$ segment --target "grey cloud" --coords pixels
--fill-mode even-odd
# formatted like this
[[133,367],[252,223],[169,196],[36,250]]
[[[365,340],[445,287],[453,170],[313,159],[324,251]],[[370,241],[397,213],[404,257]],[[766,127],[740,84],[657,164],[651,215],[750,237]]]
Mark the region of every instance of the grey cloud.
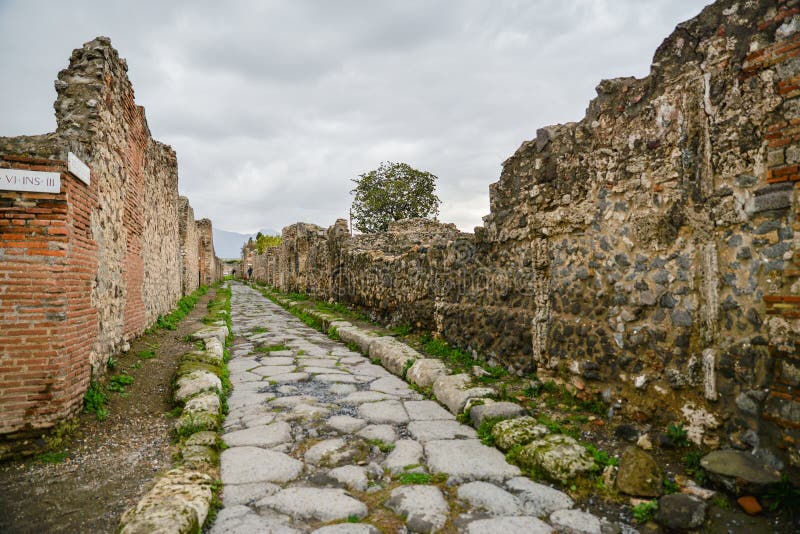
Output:
[[440,218],[471,231],[488,211],[488,184],[498,179],[501,163],[542,125],[580,119],[601,78],[647,74],[653,52],[677,23],[698,13],[701,7],[692,0],[450,1],[289,0],[140,2],[135,3],[88,0],[61,2],[0,0],[0,67],[10,80],[0,86],[1,136],[43,132],[54,128],[52,79],[67,62],[71,50],[97,35],[108,35],[128,63],[138,103],[145,106],[153,135],[178,150],[181,193],[189,195],[198,217],[211,217],[219,228],[246,232],[265,227],[279,228],[300,219],[325,225],[348,213],[353,178],[385,161],[404,161],[439,175],[439,194],[443,201]]

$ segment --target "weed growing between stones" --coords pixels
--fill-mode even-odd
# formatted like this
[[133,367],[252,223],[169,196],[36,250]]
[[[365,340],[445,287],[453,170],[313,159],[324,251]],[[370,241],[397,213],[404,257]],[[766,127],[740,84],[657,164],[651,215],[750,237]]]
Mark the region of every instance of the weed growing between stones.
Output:
[[687,474],[694,479],[694,481],[703,486],[708,482],[708,475],[700,464],[700,459],[706,454],[702,451],[696,450],[695,451],[687,452],[683,459],[683,467]]
[[679,486],[673,479],[665,477],[663,481],[663,494],[671,494],[679,492],[680,488]]
[[333,326],[330,327],[329,327],[326,333],[329,338],[336,341],[337,341],[341,340],[340,339],[337,328]]
[[396,475],[395,475],[394,479],[399,483],[403,485],[428,484],[438,484],[446,482],[448,476],[442,473],[428,474],[430,473],[411,472],[407,471]]
[[83,412],[94,414],[98,421],[104,421],[108,416],[108,410],[107,406],[108,398],[102,385],[97,380],[92,380],[84,396],[83,403]]
[[224,506],[220,496],[223,489],[223,484],[221,480],[216,480],[212,482],[210,489],[212,492],[212,499],[209,505],[209,508],[204,525],[212,525],[216,519],[220,509]]
[[632,511],[635,521],[640,524],[651,520],[658,509],[658,500],[653,500],[647,502],[641,503],[633,507]]
[[256,327],[252,328],[251,333],[256,334],[265,333],[269,331],[268,328],[259,326],[260,327]]
[[765,493],[765,498],[768,508],[773,511],[780,510],[786,512],[795,522],[800,516],[800,487],[794,485],[785,474],[784,474],[779,482],[769,485]]
[[388,453],[394,450],[396,444],[385,442],[379,439],[371,439],[367,440],[367,444],[377,447],[382,453]]
[[508,375],[507,369],[499,366],[491,366],[480,360],[475,358],[462,350],[449,344],[445,341],[437,338],[433,338],[430,333],[425,333],[420,340],[420,345],[423,353],[429,356],[441,359],[453,367],[455,372],[463,372],[472,373],[474,367],[480,367],[483,371],[480,375],[476,377],[476,381],[481,383],[488,384],[494,383]]
[[682,423],[674,424],[676,423],[670,423],[666,429],[666,435],[675,446],[680,447],[689,447],[688,433]]
[[412,367],[415,362],[416,361],[412,359],[408,359],[405,363],[402,371],[401,376],[405,380],[409,369]]
[[495,446],[495,439],[492,433],[492,431],[495,425],[506,418],[504,417],[491,417],[483,420],[476,430],[478,438],[480,439],[483,444],[490,446]]
[[581,443],[592,456],[598,471],[602,471],[609,466],[618,466],[619,462],[619,459],[610,455],[604,451],[599,449],[594,445],[590,443]]
[[106,363],[106,367],[110,370],[115,370],[118,364],[118,363],[115,357],[111,355]]
[[196,417],[192,414],[188,414],[182,421],[180,425],[175,428],[175,434],[177,438],[181,439],[181,438],[185,439],[198,432],[208,430],[208,426],[207,421],[203,418]]

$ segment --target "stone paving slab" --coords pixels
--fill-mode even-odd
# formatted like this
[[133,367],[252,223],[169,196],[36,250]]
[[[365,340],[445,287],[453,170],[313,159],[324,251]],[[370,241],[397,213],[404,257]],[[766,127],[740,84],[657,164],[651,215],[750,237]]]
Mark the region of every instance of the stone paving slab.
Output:
[[[573,508],[572,500],[561,492],[519,476],[519,469],[507,463],[502,453],[477,441],[474,429],[458,423],[448,409],[412,390],[406,382],[324,334],[310,328],[254,290],[236,282],[232,286],[231,315],[235,337],[228,366],[234,390],[228,400],[229,413],[223,425],[228,448],[220,454],[223,507],[210,530],[211,534],[263,532],[278,533],[373,534],[378,532],[371,519],[393,512],[409,532],[436,532],[446,527],[451,532],[549,533],[555,529],[537,517],[548,518],[550,513]],[[461,485],[451,496],[433,484],[402,485],[399,478],[405,472],[446,474],[448,486]],[[593,525],[592,518],[577,514],[559,514],[553,517],[562,526]],[[375,336],[364,335],[354,326],[342,325],[340,331],[355,339],[372,342]],[[407,361],[390,353],[395,342],[381,344],[382,359],[395,363]],[[264,353],[257,348],[281,345],[286,349]],[[441,372],[431,361],[418,366]],[[457,391],[457,399],[479,393]],[[450,522],[450,510],[458,510],[458,518]],[[379,502],[369,495],[384,490]]]

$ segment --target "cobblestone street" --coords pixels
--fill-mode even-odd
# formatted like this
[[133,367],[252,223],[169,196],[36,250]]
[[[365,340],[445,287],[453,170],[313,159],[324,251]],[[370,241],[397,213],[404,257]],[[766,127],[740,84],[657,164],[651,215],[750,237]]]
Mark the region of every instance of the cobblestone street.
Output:
[[495,449],[481,444],[472,428],[461,424],[437,402],[423,399],[404,382],[356,352],[309,327],[249,287],[233,283],[232,316],[235,342],[229,367],[233,386],[223,438],[228,447],[221,456],[224,505],[211,532],[262,532],[373,533],[385,530],[529,533],[551,532],[553,528],[537,517],[548,517],[556,525],[575,525],[586,531],[600,531],[600,519],[572,508],[573,502],[566,494],[527,479]]

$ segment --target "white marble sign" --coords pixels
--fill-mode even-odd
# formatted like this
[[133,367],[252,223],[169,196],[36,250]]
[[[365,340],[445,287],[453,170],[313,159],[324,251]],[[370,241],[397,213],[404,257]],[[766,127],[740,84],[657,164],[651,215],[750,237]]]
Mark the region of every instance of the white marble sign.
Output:
[[0,190],[20,191],[50,193],[60,193],[60,172],[47,172],[16,169],[0,169]]
[[73,153],[69,151],[68,156],[68,170],[87,185],[90,185],[90,168]]

